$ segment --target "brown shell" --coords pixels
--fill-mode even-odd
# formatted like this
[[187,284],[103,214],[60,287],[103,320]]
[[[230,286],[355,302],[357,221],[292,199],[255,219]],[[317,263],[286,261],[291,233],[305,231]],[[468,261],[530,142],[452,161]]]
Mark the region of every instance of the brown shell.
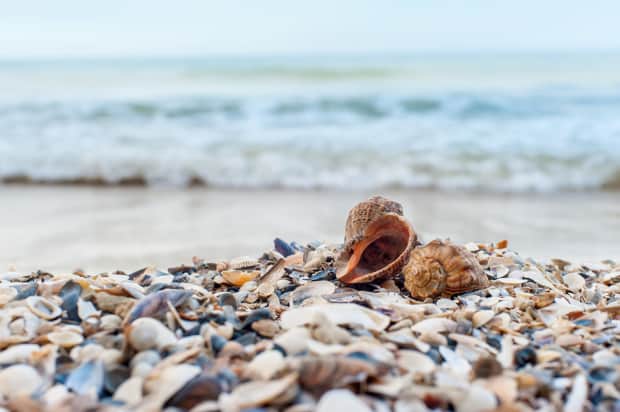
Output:
[[395,275],[400,272],[405,264],[411,250],[415,246],[417,237],[415,232],[407,220],[402,217],[403,211],[402,206],[398,203],[379,196],[375,196],[357,205],[350,211],[346,222],[345,233],[345,245],[336,262],[337,276],[340,281],[347,283],[360,283],[372,281],[376,279]]
[[403,270],[405,286],[414,298],[424,298],[443,296],[448,297],[457,294],[484,288],[488,286],[488,280],[475,256],[461,246],[438,240],[434,240],[426,245],[415,249],[411,253],[408,262]]

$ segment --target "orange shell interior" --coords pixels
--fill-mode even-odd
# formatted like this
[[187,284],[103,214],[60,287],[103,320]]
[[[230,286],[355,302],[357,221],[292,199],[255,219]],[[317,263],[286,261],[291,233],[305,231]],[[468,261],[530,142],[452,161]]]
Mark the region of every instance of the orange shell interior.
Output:
[[381,277],[393,274],[399,264],[403,262],[409,246],[416,238],[412,228],[406,220],[396,214],[388,214],[379,218],[369,225],[362,240],[353,246],[353,251],[346,264],[337,274],[338,279],[346,283],[361,283],[368,282]]

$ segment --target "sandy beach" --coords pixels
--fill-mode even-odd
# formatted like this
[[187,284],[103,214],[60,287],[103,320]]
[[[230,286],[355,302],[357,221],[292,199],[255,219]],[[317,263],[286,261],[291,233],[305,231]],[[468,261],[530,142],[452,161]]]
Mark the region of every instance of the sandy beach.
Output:
[[[5,186],[0,189],[0,228],[0,266],[4,271],[12,264],[22,272],[43,269],[53,271],[69,271],[79,268],[92,272],[120,269],[130,271],[150,264],[163,268],[189,262],[194,255],[213,260],[243,255],[257,256],[271,248],[274,236],[305,243],[315,240],[337,243],[342,241],[344,221],[350,207],[375,192],[263,190],[249,191],[197,189],[100,188],[21,186]],[[424,240],[449,237],[457,242],[493,242],[508,238],[511,247],[523,256],[540,259],[556,257],[583,262],[620,258],[620,192],[504,195],[401,190],[380,192],[403,203],[406,215]]]

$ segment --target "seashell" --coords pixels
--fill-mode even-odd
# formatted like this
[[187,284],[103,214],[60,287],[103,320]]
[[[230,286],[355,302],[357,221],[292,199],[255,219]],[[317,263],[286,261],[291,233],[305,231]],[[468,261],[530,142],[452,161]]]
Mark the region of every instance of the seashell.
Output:
[[30,359],[31,354],[39,350],[41,346],[34,344],[21,344],[19,345],[12,346],[0,352],[0,365],[5,364],[25,363]]
[[290,298],[290,302],[292,306],[298,306],[305,300],[309,298],[317,296],[330,295],[335,291],[336,287],[333,282],[325,281],[318,281],[314,282],[310,282],[297,288],[291,293]]
[[569,273],[563,277],[563,281],[571,291],[575,292],[579,292],[581,290],[585,287],[586,283],[585,279],[577,273]]
[[230,270],[251,269],[259,266],[259,262],[257,259],[246,256],[242,256],[240,257],[234,258],[229,261],[228,268]]
[[76,332],[71,331],[67,330],[52,332],[47,335],[47,339],[52,343],[61,347],[70,348],[78,345],[82,343],[84,339],[82,335]]
[[23,364],[17,364],[0,370],[0,395],[7,397],[14,397],[24,395],[29,396],[41,388],[44,383],[43,379],[33,367]]
[[468,412],[489,411],[494,410],[497,406],[498,401],[497,400],[494,393],[480,385],[474,384],[467,388],[464,398],[455,402],[455,407],[458,412]]
[[411,252],[409,260],[403,270],[405,285],[413,297],[424,299],[442,296],[450,296],[487,287],[489,284],[488,280],[476,258],[463,247],[438,240],[434,240],[426,245],[415,249]]
[[339,325],[356,325],[361,326],[371,331],[379,332],[385,330],[390,323],[389,317],[370,309],[354,304],[346,304],[325,304],[295,308],[284,312],[281,317],[281,325],[284,329],[288,329],[314,322],[317,312],[324,314],[330,322]]
[[236,286],[242,286],[248,282],[255,280],[260,275],[260,271],[256,270],[251,271],[233,270],[226,270],[221,272],[221,274],[225,281],[230,284]]
[[371,408],[348,389],[333,389],[323,394],[316,407],[316,412],[350,411],[365,412],[372,412]]
[[270,319],[262,319],[252,323],[251,328],[260,335],[268,338],[272,338],[277,335],[280,331],[280,327],[278,323]]
[[155,410],[162,410],[165,403],[169,399],[189,382],[201,373],[200,367],[193,365],[182,364],[178,365],[172,365],[159,370],[154,371],[145,379],[144,388],[147,395],[141,404],[139,409],[148,411]]
[[183,410],[189,410],[200,403],[206,400],[217,400],[223,389],[222,384],[217,377],[203,373],[195,377],[188,382],[175,394],[170,398],[166,404],[167,407],[172,407],[179,408]]
[[263,283],[258,286],[256,290],[259,297],[263,298],[267,298],[272,295],[275,291],[275,287],[272,285],[268,283]]
[[401,271],[409,257],[409,253],[416,244],[417,236],[409,222],[403,218],[402,206],[398,203],[379,196],[375,196],[355,206],[348,214],[345,229],[345,242],[344,247],[336,262],[337,278],[346,283],[358,283],[369,282],[379,278],[395,275]]
[[312,273],[321,269],[329,267],[334,261],[336,256],[334,252],[326,247],[322,246],[314,250],[308,250],[304,257],[304,264],[302,270],[307,273]]
[[143,395],[142,388],[144,380],[141,376],[132,376],[124,382],[118,387],[114,393],[113,398],[114,400],[123,402],[126,405],[131,407],[137,405],[143,399]]
[[150,318],[139,318],[130,325],[128,331],[128,338],[129,342],[136,350],[141,351],[156,348],[160,350],[176,343],[176,337],[173,332],[156,319]]
[[401,350],[398,354],[397,365],[411,373],[429,374],[436,370],[437,366],[431,358],[422,353],[411,350]]
[[268,350],[255,356],[253,360],[246,365],[244,372],[245,376],[250,379],[263,380],[269,380],[276,376],[286,366],[282,352],[275,350]]
[[81,395],[94,395],[98,396],[103,390],[104,376],[104,367],[102,362],[98,360],[92,360],[82,364],[71,372],[68,377],[65,385],[74,392]]
[[438,333],[447,332],[454,332],[457,326],[457,322],[450,319],[444,318],[429,318],[418,322],[412,327],[413,331],[421,334],[426,333],[434,332]]
[[37,316],[41,318],[46,320],[50,320],[54,319],[58,317],[62,314],[62,310],[59,306],[47,299],[39,296],[31,296],[26,299],[26,304],[31,311]]
[[95,316],[100,316],[101,311],[97,310],[93,303],[89,301],[86,301],[80,298],[77,303],[77,309],[78,315],[80,319],[85,320],[90,317]]
[[274,342],[283,348],[289,356],[293,356],[306,350],[308,346],[308,342],[311,338],[310,333],[306,327],[294,327],[277,336],[274,340]]
[[58,293],[63,302],[62,304],[62,308],[67,314],[67,318],[76,322],[80,320],[77,311],[77,303],[80,296],[82,292],[82,286],[78,282],[71,280],[66,282]]
[[296,374],[290,374],[277,380],[265,381],[251,381],[237,386],[230,395],[223,395],[220,399],[220,406],[222,410],[242,410],[257,407],[268,404],[282,395],[294,385],[297,379]]
[[4,287],[0,287],[0,306],[3,306],[10,302],[15,298],[17,297],[18,293],[16,289],[12,287],[6,287],[2,286]]
[[299,383],[307,390],[315,394],[319,394],[324,392],[331,388],[342,387],[355,382],[363,382],[369,377],[376,376],[379,371],[376,365],[361,359],[352,357],[336,356],[323,356],[317,357],[309,356],[301,359],[298,369],[299,375]]
[[130,324],[139,318],[145,317],[158,318],[164,315],[169,309],[169,303],[174,307],[182,305],[186,300],[192,296],[192,292],[178,289],[165,289],[160,291],[150,294],[137,302],[125,318],[124,322],[125,326]]
[[494,311],[490,310],[483,310],[475,313],[474,314],[472,318],[472,323],[473,327],[477,328],[483,326],[491,320],[495,315]]
[[574,378],[571,391],[566,400],[563,410],[567,412],[577,412],[582,411],[586,409],[586,403],[588,396],[588,386],[586,377],[582,372]]
[[286,257],[294,254],[296,251],[289,243],[279,238],[275,238],[274,241],[274,249],[284,257]]

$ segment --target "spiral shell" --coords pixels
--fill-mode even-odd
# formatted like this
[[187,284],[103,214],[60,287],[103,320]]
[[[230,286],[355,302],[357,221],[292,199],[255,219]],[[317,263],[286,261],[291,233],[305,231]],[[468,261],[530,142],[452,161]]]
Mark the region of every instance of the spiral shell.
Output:
[[403,270],[405,285],[413,297],[425,299],[431,297],[444,296],[448,297],[457,294],[484,288],[488,286],[488,280],[475,256],[469,252],[463,247],[438,240],[434,240],[426,245],[415,249],[410,253],[409,260]]
[[415,246],[417,237],[415,232],[407,220],[403,218],[403,207],[398,203],[379,196],[375,196],[358,204],[349,212],[345,228],[345,245],[336,262],[337,276],[340,281],[347,283],[358,283],[369,282],[379,278],[391,276],[400,272],[405,264],[411,249]]

